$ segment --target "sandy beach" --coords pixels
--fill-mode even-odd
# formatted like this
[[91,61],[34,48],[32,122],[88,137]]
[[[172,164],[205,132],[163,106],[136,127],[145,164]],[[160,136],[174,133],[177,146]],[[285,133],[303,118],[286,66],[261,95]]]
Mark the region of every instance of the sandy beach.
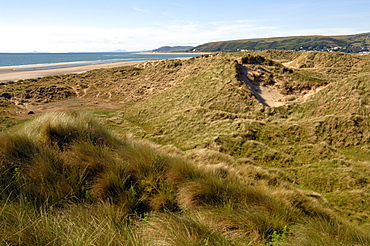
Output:
[[[85,72],[91,70],[102,68],[110,68],[114,67],[135,65],[144,61],[130,61],[128,62],[123,62],[111,63],[88,65],[79,65],[71,67],[57,68],[46,69],[38,70],[15,70],[13,69],[32,68],[42,67],[41,66],[24,66],[16,67],[0,68],[0,82],[14,81],[19,80],[36,78],[48,76],[65,74],[74,73],[80,73]],[[55,63],[49,66],[55,66]],[[57,64],[58,65],[64,65],[62,64]],[[43,65],[43,67],[47,67]]]

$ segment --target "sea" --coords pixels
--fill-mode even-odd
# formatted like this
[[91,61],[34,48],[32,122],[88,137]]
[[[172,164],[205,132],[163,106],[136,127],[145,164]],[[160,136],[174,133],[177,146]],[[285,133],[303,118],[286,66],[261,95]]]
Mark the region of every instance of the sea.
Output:
[[70,67],[84,65],[89,65],[109,63],[132,61],[162,60],[165,59],[189,58],[199,55],[194,53],[160,53],[138,52],[95,52],[91,53],[0,53],[0,68],[26,66],[21,68],[14,68],[14,70],[38,70],[56,68]]

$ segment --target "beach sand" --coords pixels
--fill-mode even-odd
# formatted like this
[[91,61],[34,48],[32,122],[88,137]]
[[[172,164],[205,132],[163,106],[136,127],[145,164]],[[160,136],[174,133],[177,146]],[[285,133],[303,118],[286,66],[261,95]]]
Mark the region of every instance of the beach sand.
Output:
[[[32,66],[22,66],[18,67],[0,68],[0,82],[15,81],[25,79],[29,79],[43,77],[48,76],[65,74],[74,73],[80,73],[85,72],[91,70],[102,68],[109,68],[123,66],[127,66],[134,65],[144,62],[142,61],[131,61],[127,62],[109,63],[102,64],[86,65],[74,66],[72,67],[56,68],[37,70],[14,70],[12,69],[28,68],[32,68]],[[33,66],[34,68],[41,67],[39,66]],[[55,66],[55,64],[49,66]],[[64,65],[62,64],[56,64],[59,65]],[[42,67],[47,67],[43,65]]]

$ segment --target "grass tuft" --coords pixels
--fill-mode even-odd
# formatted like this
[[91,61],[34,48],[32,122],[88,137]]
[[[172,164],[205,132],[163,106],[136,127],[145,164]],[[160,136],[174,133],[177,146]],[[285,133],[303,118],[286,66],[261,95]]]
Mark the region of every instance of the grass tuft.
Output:
[[324,235],[319,244],[332,240],[339,243],[366,245],[369,241],[368,234],[338,217],[326,205],[319,201],[321,196],[299,190],[285,182],[275,182],[276,176],[252,166],[240,168],[232,157],[212,151],[194,151],[188,156],[198,161],[203,160],[202,166],[188,160],[177,151],[167,154],[164,149],[146,141],[128,136],[117,138],[89,115],[73,113],[51,113],[29,122],[15,132],[2,133],[0,148],[0,227],[6,229],[0,231],[1,243],[15,245],[160,245],[246,245],[275,245],[280,242],[305,243],[309,238]]

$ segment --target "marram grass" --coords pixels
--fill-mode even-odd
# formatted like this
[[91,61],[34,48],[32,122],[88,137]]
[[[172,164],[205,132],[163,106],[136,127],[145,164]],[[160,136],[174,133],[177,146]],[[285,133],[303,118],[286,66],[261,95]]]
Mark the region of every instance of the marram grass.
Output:
[[0,137],[0,228],[0,244],[5,245],[310,245],[311,238],[324,245],[368,245],[370,241],[369,233],[340,218],[323,203],[306,193],[288,185],[268,185],[269,173],[256,179],[263,171],[250,172],[249,176],[228,167],[228,159],[221,155],[209,154],[208,160],[223,159],[224,165],[212,165],[205,160],[199,165],[178,155],[167,153],[158,146],[145,141],[128,136],[116,137],[88,114],[73,112],[58,112],[44,115],[29,122],[20,129],[3,133]]

